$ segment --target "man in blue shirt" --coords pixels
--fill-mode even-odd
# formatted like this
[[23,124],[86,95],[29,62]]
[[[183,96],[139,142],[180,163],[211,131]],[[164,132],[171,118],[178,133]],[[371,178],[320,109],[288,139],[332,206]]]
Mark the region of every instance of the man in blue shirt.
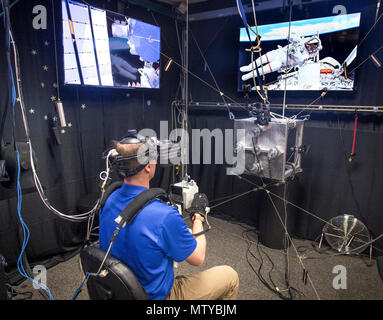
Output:
[[[157,200],[152,200],[136,217],[133,222],[121,229],[112,247],[111,254],[126,264],[132,271],[140,283],[145,289],[150,299],[156,300],[171,299],[236,299],[238,291],[238,275],[231,267],[227,266],[214,267],[193,275],[181,276],[174,278],[174,261],[178,262],[185,261],[194,266],[201,266],[205,260],[206,248],[206,238],[204,234],[195,237],[191,234],[178,210]],[[124,208],[140,193],[149,188],[149,183],[155,174],[156,166],[156,160],[151,160],[145,165],[140,165],[137,160],[129,160],[131,168],[140,168],[139,172],[131,176],[126,174],[121,188],[112,193],[107,200],[100,214],[100,248],[106,251],[117,224],[115,220]],[[131,144],[118,142],[116,146],[117,154],[128,157],[137,154],[142,143]],[[204,216],[196,212],[193,217],[193,223],[192,230],[193,234],[203,231]]]

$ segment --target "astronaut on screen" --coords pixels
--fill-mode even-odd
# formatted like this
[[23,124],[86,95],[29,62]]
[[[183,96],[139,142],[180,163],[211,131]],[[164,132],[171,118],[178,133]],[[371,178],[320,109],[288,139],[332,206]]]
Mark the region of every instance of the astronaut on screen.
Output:
[[[268,74],[274,72],[287,73],[294,67],[303,65],[307,60],[314,60],[318,58],[320,49],[321,51],[322,49],[321,41],[318,34],[310,37],[302,37],[295,33],[291,33],[289,45],[284,47],[278,46],[279,48],[268,52],[255,60],[255,62],[261,74]],[[249,64],[250,65],[240,67],[240,72],[248,72],[241,77],[243,81],[250,80],[253,76],[253,70],[255,70],[254,62]]]

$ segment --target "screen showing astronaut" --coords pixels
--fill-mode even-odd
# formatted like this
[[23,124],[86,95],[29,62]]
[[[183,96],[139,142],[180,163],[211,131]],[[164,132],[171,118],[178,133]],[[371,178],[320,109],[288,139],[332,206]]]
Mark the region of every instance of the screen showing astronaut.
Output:
[[258,33],[260,37],[260,52],[256,49],[250,52],[251,42],[254,48],[258,43],[255,33],[250,30],[248,34],[245,28],[240,29],[240,41],[238,87],[238,91],[246,91],[255,90],[255,83],[259,89],[258,76],[262,79],[263,84],[267,86],[268,90],[324,90],[342,90],[346,91],[353,90],[354,84],[354,74],[348,74],[348,66],[353,62],[357,55],[357,44],[359,36],[360,13],[353,13],[319,18],[295,21],[281,23],[258,26]]
[[62,0],[63,45],[64,51],[64,78],[65,84],[72,84],[128,88],[160,88],[160,27],[149,24],[115,13],[96,8],[69,0]]

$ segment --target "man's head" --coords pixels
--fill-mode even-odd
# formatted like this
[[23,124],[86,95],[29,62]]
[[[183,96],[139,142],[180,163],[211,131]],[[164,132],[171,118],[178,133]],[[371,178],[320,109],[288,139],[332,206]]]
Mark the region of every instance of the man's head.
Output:
[[130,183],[134,182],[133,184],[137,183],[142,184],[149,185],[149,182],[154,176],[156,168],[156,160],[149,155],[150,151],[147,146],[150,146],[150,140],[145,144],[141,142],[137,143],[125,143],[121,142],[114,142],[117,153],[122,157],[132,159],[123,159],[123,165],[119,166],[119,170],[122,171],[126,170],[135,174],[131,175],[126,175],[124,180],[126,183]]

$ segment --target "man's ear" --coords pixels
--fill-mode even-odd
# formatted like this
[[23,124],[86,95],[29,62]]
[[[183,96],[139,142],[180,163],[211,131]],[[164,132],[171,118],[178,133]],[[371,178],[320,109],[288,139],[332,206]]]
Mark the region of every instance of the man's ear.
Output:
[[150,162],[144,167],[144,171],[147,173],[150,173],[151,169],[151,163]]

